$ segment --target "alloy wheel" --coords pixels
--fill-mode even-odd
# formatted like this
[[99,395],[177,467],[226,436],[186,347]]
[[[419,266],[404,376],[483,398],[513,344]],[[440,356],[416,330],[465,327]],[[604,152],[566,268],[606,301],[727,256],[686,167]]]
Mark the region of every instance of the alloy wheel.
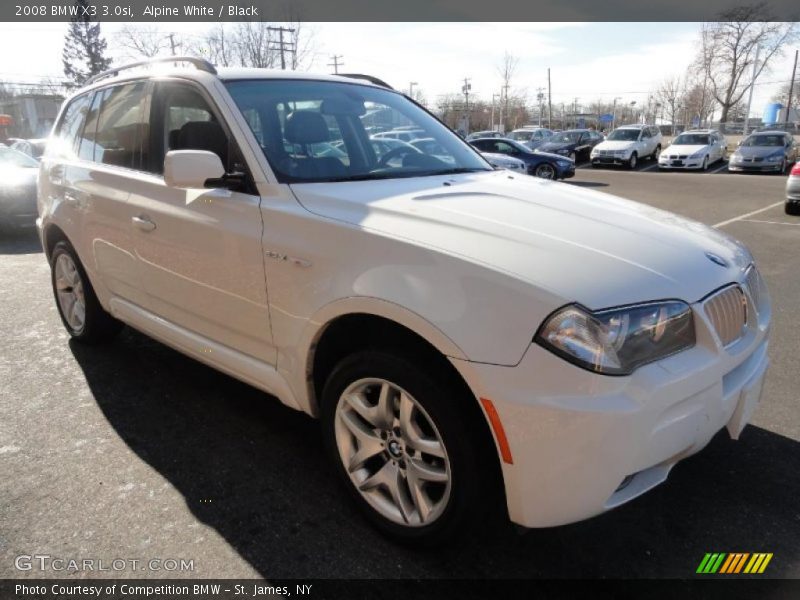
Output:
[[552,180],[556,178],[556,174],[555,170],[551,164],[543,163],[536,168],[535,172],[535,176],[546,179]]
[[71,329],[76,332],[80,332],[84,327],[86,310],[83,281],[73,260],[68,254],[62,253],[57,257],[55,265],[55,285],[59,307],[64,318]]
[[349,385],[340,396],[335,413],[335,439],[341,461],[355,489],[380,515],[393,522],[406,526],[417,527],[429,525],[441,516],[448,504],[451,490],[451,475],[450,462],[441,435],[430,417],[414,397],[398,386],[384,379],[372,378],[359,380]]

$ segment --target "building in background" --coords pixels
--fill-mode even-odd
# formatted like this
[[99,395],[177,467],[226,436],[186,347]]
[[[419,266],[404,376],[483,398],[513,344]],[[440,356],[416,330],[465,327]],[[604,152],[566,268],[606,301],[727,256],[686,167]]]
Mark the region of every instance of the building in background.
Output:
[[27,139],[47,137],[50,133],[61,105],[64,99],[61,95],[49,93],[24,93],[0,99],[0,114],[4,115],[6,124],[2,127],[2,133],[7,138],[20,138]]

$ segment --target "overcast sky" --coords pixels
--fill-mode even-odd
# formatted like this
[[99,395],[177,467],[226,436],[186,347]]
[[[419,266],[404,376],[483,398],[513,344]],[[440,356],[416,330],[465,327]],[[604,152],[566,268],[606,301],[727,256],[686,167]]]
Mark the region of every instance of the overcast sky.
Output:
[[[547,67],[551,68],[553,104],[578,102],[587,104],[596,99],[623,98],[622,102],[636,101],[642,103],[665,77],[683,74],[693,57],[700,24],[696,23],[313,23],[305,25],[313,34],[315,51],[310,71],[332,72],[328,64],[332,54],[343,55],[343,72],[368,73],[381,78],[397,88],[407,89],[412,80],[424,94],[429,104],[434,106],[438,96],[460,91],[465,76],[471,78],[472,93],[487,100],[500,91],[501,82],[497,69],[505,51],[520,58],[512,87],[526,91],[532,102],[538,88],[547,86]],[[67,25],[62,23],[0,23],[0,80],[34,82],[45,76],[62,77],[61,50]],[[779,85],[790,78],[794,48],[790,48],[757,83],[751,116],[759,116]],[[211,23],[146,24],[185,36],[198,36],[211,27]],[[122,25],[103,22],[103,31],[112,47],[115,33]]]

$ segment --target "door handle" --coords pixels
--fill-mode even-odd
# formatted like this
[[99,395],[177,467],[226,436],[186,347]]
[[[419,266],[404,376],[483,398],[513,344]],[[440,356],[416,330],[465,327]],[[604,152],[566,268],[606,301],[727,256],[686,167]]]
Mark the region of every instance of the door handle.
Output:
[[156,224],[148,218],[140,216],[132,217],[132,223],[139,229],[146,232],[150,232],[156,229]]

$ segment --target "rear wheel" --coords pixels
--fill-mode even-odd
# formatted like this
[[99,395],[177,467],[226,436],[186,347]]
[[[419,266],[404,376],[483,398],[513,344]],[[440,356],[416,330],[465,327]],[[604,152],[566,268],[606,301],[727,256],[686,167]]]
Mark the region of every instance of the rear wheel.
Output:
[[51,258],[51,281],[60,317],[69,334],[78,341],[89,344],[100,343],[111,339],[116,336],[122,327],[122,323],[114,318],[102,308],[83,267],[72,246],[67,241],[60,241],[55,245]]
[[534,175],[541,178],[552,180],[556,179],[556,170],[551,164],[547,163],[542,163],[537,166],[534,172]]
[[343,358],[329,377],[322,394],[322,416],[325,441],[340,478],[366,517],[382,532],[400,541],[435,544],[449,540],[475,526],[487,506],[486,493],[493,481],[488,465],[489,453],[467,411],[461,401],[475,399],[458,397],[462,392],[448,382],[447,375],[398,353],[365,350]]

